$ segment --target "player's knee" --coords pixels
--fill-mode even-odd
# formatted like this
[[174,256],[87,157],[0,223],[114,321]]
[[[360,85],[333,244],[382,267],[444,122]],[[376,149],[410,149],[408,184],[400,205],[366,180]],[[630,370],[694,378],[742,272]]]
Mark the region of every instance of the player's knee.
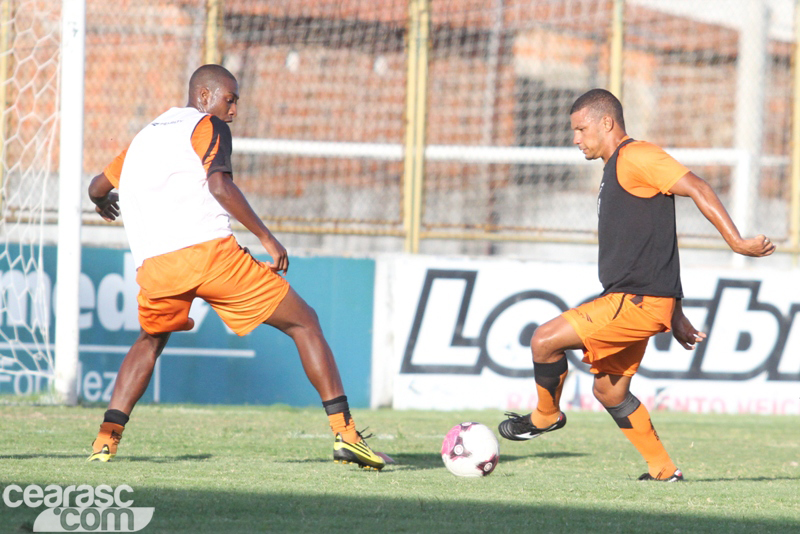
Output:
[[318,315],[315,310],[311,306],[304,302],[301,308],[301,313],[298,314],[298,324],[303,328],[310,331],[321,331],[321,328]]
[[593,387],[593,394],[600,404],[607,408],[610,407],[616,406],[623,402],[628,392],[627,390],[621,391],[614,389],[608,389],[599,387],[596,381]]
[[541,327],[538,327],[531,338],[530,343],[530,347],[535,362],[536,360],[537,354],[541,355],[545,350],[545,337],[540,334]]
[[596,383],[595,383],[592,389],[592,392],[595,398],[603,405],[605,405],[604,403],[605,395],[604,397],[604,392],[599,388],[598,387]]
[[531,338],[530,345],[534,362],[539,363],[549,363],[556,361],[562,357],[561,352],[563,352],[559,346],[550,328],[545,324],[537,328]]
[[321,327],[317,313],[313,308],[305,304],[298,313],[289,319],[289,324],[280,329],[293,338],[304,337],[321,337],[323,336]]
[[148,352],[153,354],[156,357],[160,356],[170,336],[170,332],[152,334],[148,332],[143,328],[142,328],[135,344]]

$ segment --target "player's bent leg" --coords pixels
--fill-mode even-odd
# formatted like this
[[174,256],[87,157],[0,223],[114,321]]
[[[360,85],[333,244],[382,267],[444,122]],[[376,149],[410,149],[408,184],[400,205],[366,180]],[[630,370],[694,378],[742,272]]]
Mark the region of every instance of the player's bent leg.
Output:
[[573,325],[562,316],[558,316],[537,328],[530,342],[533,360],[534,376],[538,399],[536,409],[529,415],[530,422],[536,429],[559,429],[567,422],[560,409],[560,398],[568,372],[568,367],[566,354],[567,350],[583,348],[583,343]]
[[518,441],[532,439],[565,426],[567,421],[566,415],[560,410],[560,397],[568,371],[566,350],[583,348],[583,343],[572,325],[561,316],[553,319],[536,329],[530,343],[533,357],[534,375],[538,398],[536,410],[524,416],[513,412],[506,412],[507,419],[501,422],[498,427],[499,434],[506,439]]

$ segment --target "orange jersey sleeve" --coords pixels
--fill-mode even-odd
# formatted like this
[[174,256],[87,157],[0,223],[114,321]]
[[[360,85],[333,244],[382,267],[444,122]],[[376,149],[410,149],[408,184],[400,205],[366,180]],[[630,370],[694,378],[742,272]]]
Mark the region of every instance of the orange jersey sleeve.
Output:
[[619,183],[625,190],[634,195],[643,198],[650,198],[659,193],[669,194],[669,189],[681,178],[688,173],[689,169],[670,156],[661,148],[651,143],[640,141],[635,141],[621,148],[617,164],[617,175]]
[[115,188],[118,188],[123,165],[127,152],[127,148],[118,155],[112,161],[104,170],[103,173]]
[[192,135],[191,141],[195,152],[201,160],[207,176],[215,172],[223,172],[232,173],[231,157],[232,149],[232,137],[228,124],[216,117],[208,115],[199,121]]

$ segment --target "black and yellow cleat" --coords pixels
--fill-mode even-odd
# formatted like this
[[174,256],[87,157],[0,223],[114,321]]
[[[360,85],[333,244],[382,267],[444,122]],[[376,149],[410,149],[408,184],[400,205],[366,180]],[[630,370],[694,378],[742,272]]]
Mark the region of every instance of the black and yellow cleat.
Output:
[[337,433],[334,442],[333,454],[334,462],[346,464],[353,463],[364,469],[380,471],[386,464],[384,458],[372,451],[364,438],[359,434],[362,439],[356,443],[350,443],[343,440],[341,434]]
[[107,462],[114,458],[116,454],[118,445],[121,439],[124,426],[108,422],[104,422],[101,426],[97,437],[92,444],[93,451],[87,461],[96,461]]

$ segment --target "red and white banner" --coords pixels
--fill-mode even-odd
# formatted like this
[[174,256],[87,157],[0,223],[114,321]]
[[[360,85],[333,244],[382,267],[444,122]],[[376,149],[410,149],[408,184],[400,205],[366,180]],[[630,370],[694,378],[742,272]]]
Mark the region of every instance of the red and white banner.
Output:
[[[601,291],[595,265],[492,260],[447,259],[413,256],[389,256],[378,259],[376,267],[371,405],[421,409],[496,408],[501,410],[528,411],[537,403],[529,342],[535,328],[566,310],[596,296]],[[632,384],[632,390],[649,408],[704,413],[800,414],[800,318],[800,271],[713,269],[683,269],[684,311],[696,327],[709,335],[693,352],[684,349],[666,332],[651,339],[642,365]],[[603,409],[591,394],[592,377],[578,352],[569,352],[570,371],[561,400],[565,409]]]

